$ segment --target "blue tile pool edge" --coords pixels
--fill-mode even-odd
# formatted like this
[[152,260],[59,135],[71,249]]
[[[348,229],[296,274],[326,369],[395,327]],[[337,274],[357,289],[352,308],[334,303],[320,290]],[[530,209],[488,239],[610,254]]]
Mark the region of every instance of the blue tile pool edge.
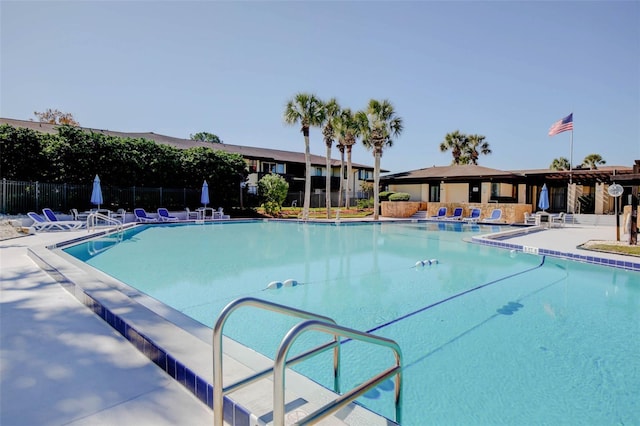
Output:
[[565,259],[604,266],[607,266],[636,272],[640,271],[640,262],[634,262],[630,260],[617,260],[604,258],[593,255],[585,255],[559,251],[510,243],[482,236],[476,236],[471,238],[472,242],[477,244],[510,250],[514,250],[531,254],[542,255]]

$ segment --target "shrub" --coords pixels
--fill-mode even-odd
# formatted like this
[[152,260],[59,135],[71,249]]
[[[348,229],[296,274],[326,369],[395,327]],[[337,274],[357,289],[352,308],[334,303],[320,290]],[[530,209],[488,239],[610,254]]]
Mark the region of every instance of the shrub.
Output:
[[373,199],[374,198],[371,198],[367,199],[361,199],[357,200],[357,208],[360,210],[362,210],[373,207],[374,204]]
[[267,215],[275,216],[279,214],[288,192],[289,185],[283,177],[277,174],[270,174],[264,176],[258,183],[258,189],[259,195],[264,199],[263,206]]
[[401,192],[397,193],[394,193],[392,194],[388,197],[389,201],[409,201],[410,199],[410,194],[406,193],[402,193]]
[[379,201],[388,201],[390,196],[395,193],[391,191],[384,191],[379,193]]

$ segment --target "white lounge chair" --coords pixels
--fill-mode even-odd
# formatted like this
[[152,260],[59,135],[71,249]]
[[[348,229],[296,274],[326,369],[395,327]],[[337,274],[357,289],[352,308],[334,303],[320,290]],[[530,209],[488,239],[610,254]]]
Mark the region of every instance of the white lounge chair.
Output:
[[62,220],[58,219],[54,212],[49,208],[43,208],[43,213],[47,221],[57,223],[63,227],[67,230],[71,230],[84,228],[87,224],[85,222],[77,220]]
[[150,222],[158,222],[158,219],[148,216],[145,210],[141,208],[136,208],[134,209],[134,213],[137,222],[141,222],[145,223]]
[[490,216],[489,217],[484,219],[483,221],[486,222],[496,222],[501,221],[502,215],[502,209],[497,208],[499,209],[493,209]]
[[158,208],[157,211],[159,220],[165,222],[170,222],[179,220],[178,217],[171,215],[167,209],[165,208]]
[[479,208],[472,208],[469,216],[468,217],[464,217],[463,220],[469,222],[477,222],[480,218],[481,213],[481,209]]
[[462,219],[463,209],[462,207],[456,207],[454,210],[453,215],[445,216],[446,219],[451,220],[460,220]]
[[53,222],[46,219],[42,216],[34,212],[28,212],[27,216],[33,220],[33,224],[29,227],[33,232],[54,231],[67,231],[71,229],[61,221]]
[[430,216],[430,218],[435,219],[442,219],[446,217],[447,211],[447,207],[440,207],[438,210],[437,214],[435,215]]

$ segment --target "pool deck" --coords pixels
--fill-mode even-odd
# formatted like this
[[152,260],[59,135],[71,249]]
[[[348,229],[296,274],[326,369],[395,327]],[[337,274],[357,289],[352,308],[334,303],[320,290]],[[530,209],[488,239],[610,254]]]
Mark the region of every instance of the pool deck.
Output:
[[[212,425],[212,412],[192,394],[161,370],[120,334],[81,303],[34,263],[27,253],[29,247],[40,247],[86,235],[86,231],[44,233],[0,241],[0,425],[178,425]],[[615,240],[615,228],[610,226],[567,225],[563,228],[557,228],[515,236],[503,242],[576,254],[588,254],[600,258],[640,263],[640,258],[581,250],[576,247],[589,240]]]

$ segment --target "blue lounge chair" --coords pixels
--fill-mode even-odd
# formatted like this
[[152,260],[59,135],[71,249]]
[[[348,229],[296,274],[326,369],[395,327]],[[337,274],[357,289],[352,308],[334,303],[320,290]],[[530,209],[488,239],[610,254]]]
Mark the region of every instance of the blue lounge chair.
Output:
[[178,217],[171,215],[167,209],[165,208],[158,208],[157,211],[159,220],[165,222],[175,221],[179,220]]
[[493,209],[490,216],[489,217],[484,219],[483,221],[486,222],[496,222],[501,220],[502,214],[502,209]]
[[442,219],[446,217],[447,211],[447,207],[440,207],[436,215],[432,215],[431,218],[434,219]]
[[155,222],[159,221],[155,218],[148,216],[145,210],[141,208],[135,208],[134,210],[134,214],[137,222],[142,222],[144,223],[149,222]]
[[61,221],[53,222],[46,219],[40,215],[34,212],[27,212],[27,216],[33,220],[33,224],[29,228],[35,232],[48,231],[67,231],[71,229]]
[[454,210],[453,215],[446,216],[446,219],[451,220],[458,220],[462,219],[463,208],[461,207],[456,207]]
[[464,221],[476,223],[480,218],[481,212],[481,208],[472,208],[469,216],[463,218]]
[[43,213],[45,216],[46,221],[58,223],[59,225],[63,227],[67,230],[79,229],[85,227],[86,223],[82,221],[76,220],[62,220],[58,219],[54,212],[49,208],[43,208]]

